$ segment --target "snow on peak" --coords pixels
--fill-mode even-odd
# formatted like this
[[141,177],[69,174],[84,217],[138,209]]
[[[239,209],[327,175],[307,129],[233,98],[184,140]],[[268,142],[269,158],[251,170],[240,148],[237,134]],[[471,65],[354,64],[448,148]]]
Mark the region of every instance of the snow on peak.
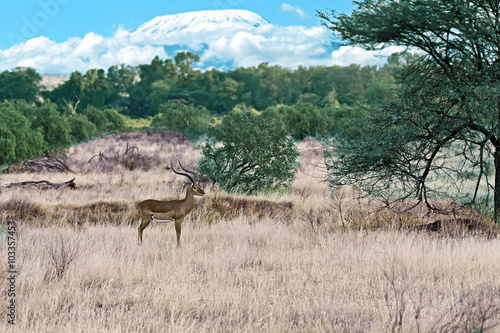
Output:
[[247,30],[271,24],[259,15],[250,11],[244,10],[208,10],[206,11],[197,11],[163,16],[159,16],[143,24],[133,34],[140,35],[144,34],[149,35],[169,35],[175,33],[185,32],[210,31],[221,29],[230,29]]

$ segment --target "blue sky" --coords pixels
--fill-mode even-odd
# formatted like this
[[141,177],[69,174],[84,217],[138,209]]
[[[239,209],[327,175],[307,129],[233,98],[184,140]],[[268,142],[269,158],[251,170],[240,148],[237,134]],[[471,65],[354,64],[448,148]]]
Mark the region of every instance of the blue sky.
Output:
[[[337,65],[346,66],[352,63],[364,65],[384,65],[387,56],[399,49],[389,49],[383,54],[375,54],[353,46],[331,47],[332,34],[320,24],[315,10],[333,9],[338,12],[350,13],[353,8],[350,0],[311,1],[299,0],[272,0],[262,1],[238,0],[187,0],[183,1],[161,0],[144,0],[140,1],[122,0],[16,0],[3,2],[0,17],[0,71],[13,69],[17,67],[32,67],[42,74],[68,74],[76,70],[84,72],[91,68],[107,69],[113,65],[122,64],[134,65],[148,63],[157,55],[163,58],[172,58],[178,51],[193,50],[200,54],[201,60],[198,65],[201,69],[215,66],[222,69],[255,66],[263,62],[293,68],[298,66]],[[243,9],[257,14],[271,23],[265,27],[248,30],[224,30],[215,32],[204,30],[186,35],[158,35],[136,34],[138,27],[156,17],[187,12],[216,9]],[[183,43],[169,43],[176,38]]]
[[[283,26],[294,25],[314,26],[320,23],[319,19],[315,16],[316,9],[323,10],[328,8],[343,12],[351,11],[351,0],[309,1],[302,0],[298,1],[269,0],[265,1],[239,0],[191,0],[183,1],[161,0],[143,0],[139,1],[125,0],[19,0],[15,1],[5,1],[0,12],[0,31],[3,36],[0,40],[0,49],[6,49],[21,41],[25,41],[34,37],[45,36],[56,42],[63,42],[71,37],[83,37],[91,31],[105,37],[112,36],[118,27],[122,27],[128,30],[134,30],[143,23],[157,16],[192,11],[218,9],[245,9],[255,12],[274,24]],[[295,8],[300,8],[306,16],[301,16],[295,12],[281,10],[284,2]]]

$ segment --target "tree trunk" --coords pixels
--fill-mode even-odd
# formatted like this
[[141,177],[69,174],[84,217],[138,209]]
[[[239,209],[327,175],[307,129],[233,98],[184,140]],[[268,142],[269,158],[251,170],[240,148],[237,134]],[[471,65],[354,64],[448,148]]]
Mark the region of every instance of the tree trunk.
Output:
[[495,154],[494,158],[495,168],[494,194],[494,219],[496,223],[500,225],[500,146],[495,145]]

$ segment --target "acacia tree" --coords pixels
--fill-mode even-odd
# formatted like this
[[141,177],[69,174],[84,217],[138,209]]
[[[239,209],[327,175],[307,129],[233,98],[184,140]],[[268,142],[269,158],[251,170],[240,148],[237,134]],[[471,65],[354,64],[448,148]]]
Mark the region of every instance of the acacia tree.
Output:
[[399,198],[414,197],[432,207],[431,199],[451,194],[473,204],[480,200],[491,202],[489,195],[493,194],[493,209],[496,222],[500,221],[500,0],[367,0],[352,2],[356,7],[350,15],[330,11],[318,13],[326,26],[343,39],[369,50],[379,50],[393,45],[410,47],[422,56],[406,66],[400,76],[401,88],[398,100],[370,109],[371,114],[365,122],[357,124],[357,133],[336,142],[335,156],[329,162],[333,184],[356,183],[380,195],[394,196],[397,192]]
[[253,194],[261,192],[282,190],[289,188],[298,166],[296,162],[299,153],[293,141],[287,137],[287,133],[284,124],[279,120],[271,117],[255,115],[247,111],[242,112],[233,112],[224,117],[221,124],[209,129],[207,139],[202,150],[203,156],[199,164],[199,171],[213,179],[218,183],[220,187],[229,192]]

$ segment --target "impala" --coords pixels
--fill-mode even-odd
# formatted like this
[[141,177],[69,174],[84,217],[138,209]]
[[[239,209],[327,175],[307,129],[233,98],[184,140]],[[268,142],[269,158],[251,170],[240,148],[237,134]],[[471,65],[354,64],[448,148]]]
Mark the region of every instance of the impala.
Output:
[[139,208],[141,215],[142,221],[138,229],[138,239],[141,244],[142,242],[142,234],[145,228],[153,221],[164,223],[167,222],[174,222],[177,239],[177,246],[180,247],[181,226],[183,219],[194,207],[194,196],[202,196],[206,193],[197,185],[197,176],[195,172],[187,170],[179,163],[181,167],[186,173],[182,173],[175,170],[171,161],[171,167],[174,173],[185,176],[191,181],[191,185],[187,189],[185,198],[181,200],[163,201],[148,199],[139,203]]

